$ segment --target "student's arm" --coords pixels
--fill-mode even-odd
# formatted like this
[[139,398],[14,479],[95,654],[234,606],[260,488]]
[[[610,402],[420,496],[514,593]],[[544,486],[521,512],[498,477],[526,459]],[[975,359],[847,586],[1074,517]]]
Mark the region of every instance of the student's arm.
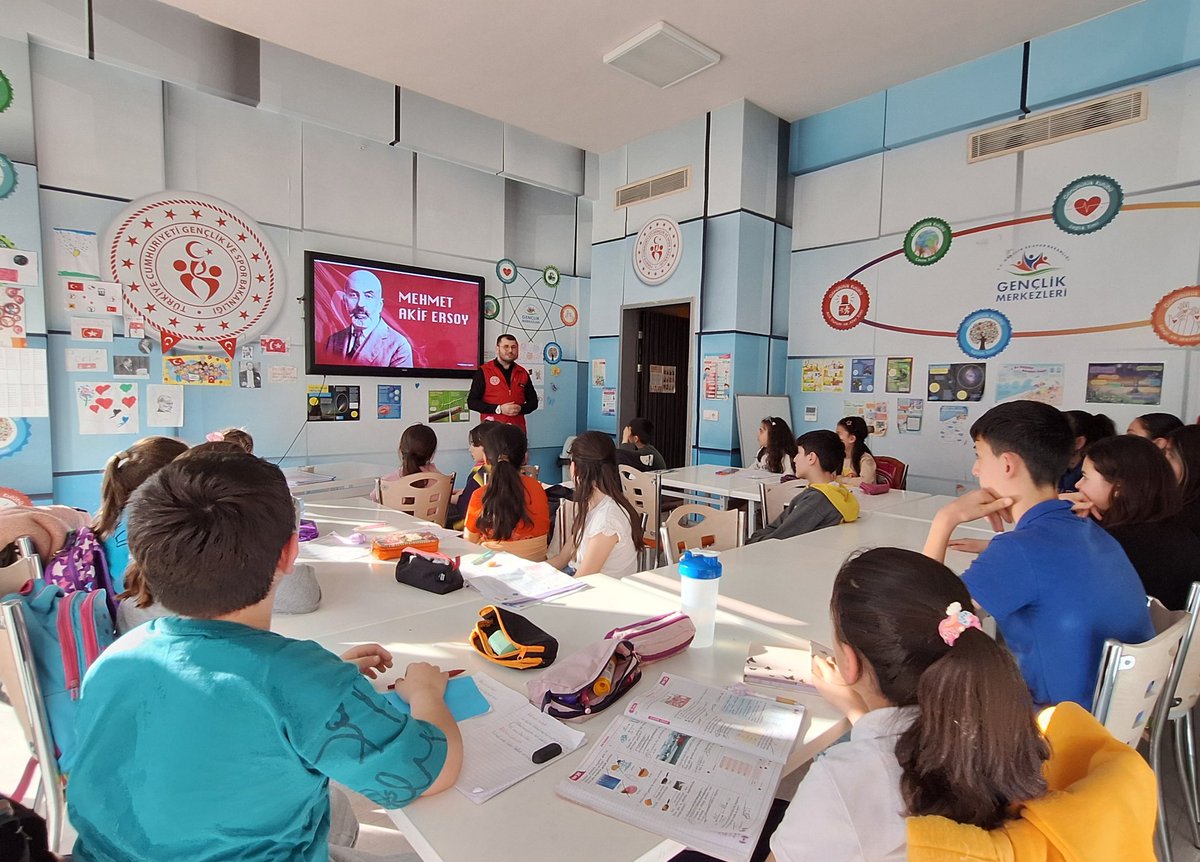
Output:
[[957,526],[986,516],[995,532],[1002,532],[1004,523],[1011,522],[1012,498],[999,497],[990,490],[981,489],[966,494],[943,506],[932,522],[923,551],[926,556],[943,564],[950,537]]
[[460,772],[463,758],[463,747],[460,731],[443,697],[449,676],[431,664],[419,662],[408,665],[404,677],[395,681],[396,694],[409,704],[412,716],[438,728],[446,737],[446,757],[438,777],[421,795],[428,796],[439,793],[453,786]]
[[497,406],[488,403],[483,400],[485,384],[483,371],[477,369],[473,377],[467,400],[469,409],[483,415],[495,415]]
[[856,484],[868,483],[869,484],[877,482],[878,478],[877,473],[877,466],[873,457],[869,454],[864,454],[860,461],[859,470],[859,480]]
[[570,563],[574,556],[576,548],[572,534],[569,532],[561,537],[561,545],[560,552],[546,561],[555,568],[562,570]]
[[616,534],[598,533],[589,537],[575,573],[577,577],[601,572],[603,567],[609,556],[618,543],[619,538]]

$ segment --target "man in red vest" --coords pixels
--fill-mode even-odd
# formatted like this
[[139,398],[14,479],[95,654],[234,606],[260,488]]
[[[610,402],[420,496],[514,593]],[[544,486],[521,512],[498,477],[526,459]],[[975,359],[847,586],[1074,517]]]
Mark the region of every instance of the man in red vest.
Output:
[[483,364],[475,373],[468,396],[468,407],[481,414],[483,421],[495,421],[514,425],[526,432],[525,415],[536,410],[539,406],[538,397],[527,370],[515,362],[520,352],[516,337],[506,333],[498,337],[496,343],[496,358]]

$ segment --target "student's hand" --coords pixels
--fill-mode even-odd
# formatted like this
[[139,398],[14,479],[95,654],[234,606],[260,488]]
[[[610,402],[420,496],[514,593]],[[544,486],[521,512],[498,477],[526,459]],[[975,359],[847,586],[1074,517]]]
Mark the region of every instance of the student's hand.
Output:
[[967,553],[977,554],[981,553],[987,548],[989,543],[987,540],[968,538],[959,538],[949,540],[947,548]]
[[1072,502],[1072,512],[1082,518],[1091,517],[1098,521],[1102,521],[1102,513],[1094,506],[1093,502],[1089,499],[1081,492],[1068,492],[1059,494],[1058,499]]
[[1009,497],[1001,497],[989,489],[980,489],[966,494],[945,505],[938,513],[936,518],[945,522],[952,522],[955,526],[985,517],[995,532],[1002,532],[1006,523],[1012,523],[1011,507],[1014,501]]
[[392,667],[393,657],[384,647],[375,643],[356,645],[340,656],[345,661],[355,664],[362,673],[369,678],[374,679],[379,674]]
[[425,662],[416,662],[408,665],[403,676],[394,682],[394,691],[407,703],[412,704],[415,699],[424,696],[434,696],[439,699],[443,699],[449,676],[436,666]]
[[814,655],[812,659],[813,685],[825,700],[844,714],[853,724],[869,711],[865,701],[844,679],[833,660],[829,657]]
[[632,435],[631,426],[624,426],[622,434],[621,443],[624,444],[630,443]]
[[514,416],[520,414],[521,406],[513,402],[508,402],[498,406],[497,413],[509,416]]

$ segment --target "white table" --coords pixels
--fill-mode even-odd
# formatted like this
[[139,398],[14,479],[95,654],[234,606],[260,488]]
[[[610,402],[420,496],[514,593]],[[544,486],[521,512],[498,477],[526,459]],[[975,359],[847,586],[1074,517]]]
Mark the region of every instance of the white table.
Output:
[[[669,859],[682,845],[558,798],[554,787],[583,761],[588,744],[478,807],[454,789],[389,813],[426,862],[452,862],[477,857],[480,847],[492,843],[500,859],[524,858],[536,860],[559,858],[567,847],[572,862]],[[410,660],[428,660],[446,668],[464,668],[473,673],[485,673],[524,695],[527,683],[539,673],[498,667],[479,656],[466,642],[479,610],[475,605],[462,605],[408,616],[316,638],[329,649],[340,653],[356,643],[379,642],[394,653],[398,674]],[[600,575],[584,578],[591,588],[521,611],[526,617],[558,638],[562,657],[599,639],[612,627],[679,608],[676,597]],[[788,636],[722,611],[718,616],[715,642],[712,648],[688,650],[675,657],[646,667],[638,689],[651,685],[663,669],[707,684],[723,686],[740,681],[750,641],[790,643]],[[807,708],[801,739],[793,750],[786,771],[793,770],[836,741],[849,727],[842,716],[817,696],[799,696]],[[627,701],[623,699],[611,709],[576,724],[593,742]]]
[[860,512],[888,511],[929,497],[928,493],[891,489],[882,494],[866,494],[856,487],[850,486],[852,492],[859,503]]
[[[897,505],[885,507],[879,510],[881,514],[931,523],[940,509],[948,503],[952,502],[957,498],[947,495],[926,495],[920,498],[906,500]],[[970,526],[991,531],[986,519],[977,519],[969,523]]]
[[[377,491],[379,478],[390,471],[384,465],[362,462],[331,462],[331,463],[288,468],[284,471],[292,494],[307,501],[318,499],[340,499],[365,496]],[[311,474],[316,481],[309,481],[305,474]]]
[[722,467],[715,465],[695,465],[658,472],[662,494],[683,499],[687,502],[711,506],[713,496],[725,500],[734,499],[748,501],[747,528],[751,533],[759,526],[758,511],[761,495],[761,486],[767,482],[778,483],[782,476],[772,474],[772,478],[765,478],[762,470],[753,470],[748,476],[746,469]]

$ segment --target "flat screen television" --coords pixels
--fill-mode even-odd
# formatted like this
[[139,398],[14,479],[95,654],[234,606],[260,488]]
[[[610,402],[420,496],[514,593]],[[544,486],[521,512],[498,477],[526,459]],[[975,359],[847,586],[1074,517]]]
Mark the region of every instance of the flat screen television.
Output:
[[482,308],[485,281],[483,277],[311,251],[305,251],[307,373],[312,374],[365,375],[395,377],[470,377],[480,364],[484,322]]

